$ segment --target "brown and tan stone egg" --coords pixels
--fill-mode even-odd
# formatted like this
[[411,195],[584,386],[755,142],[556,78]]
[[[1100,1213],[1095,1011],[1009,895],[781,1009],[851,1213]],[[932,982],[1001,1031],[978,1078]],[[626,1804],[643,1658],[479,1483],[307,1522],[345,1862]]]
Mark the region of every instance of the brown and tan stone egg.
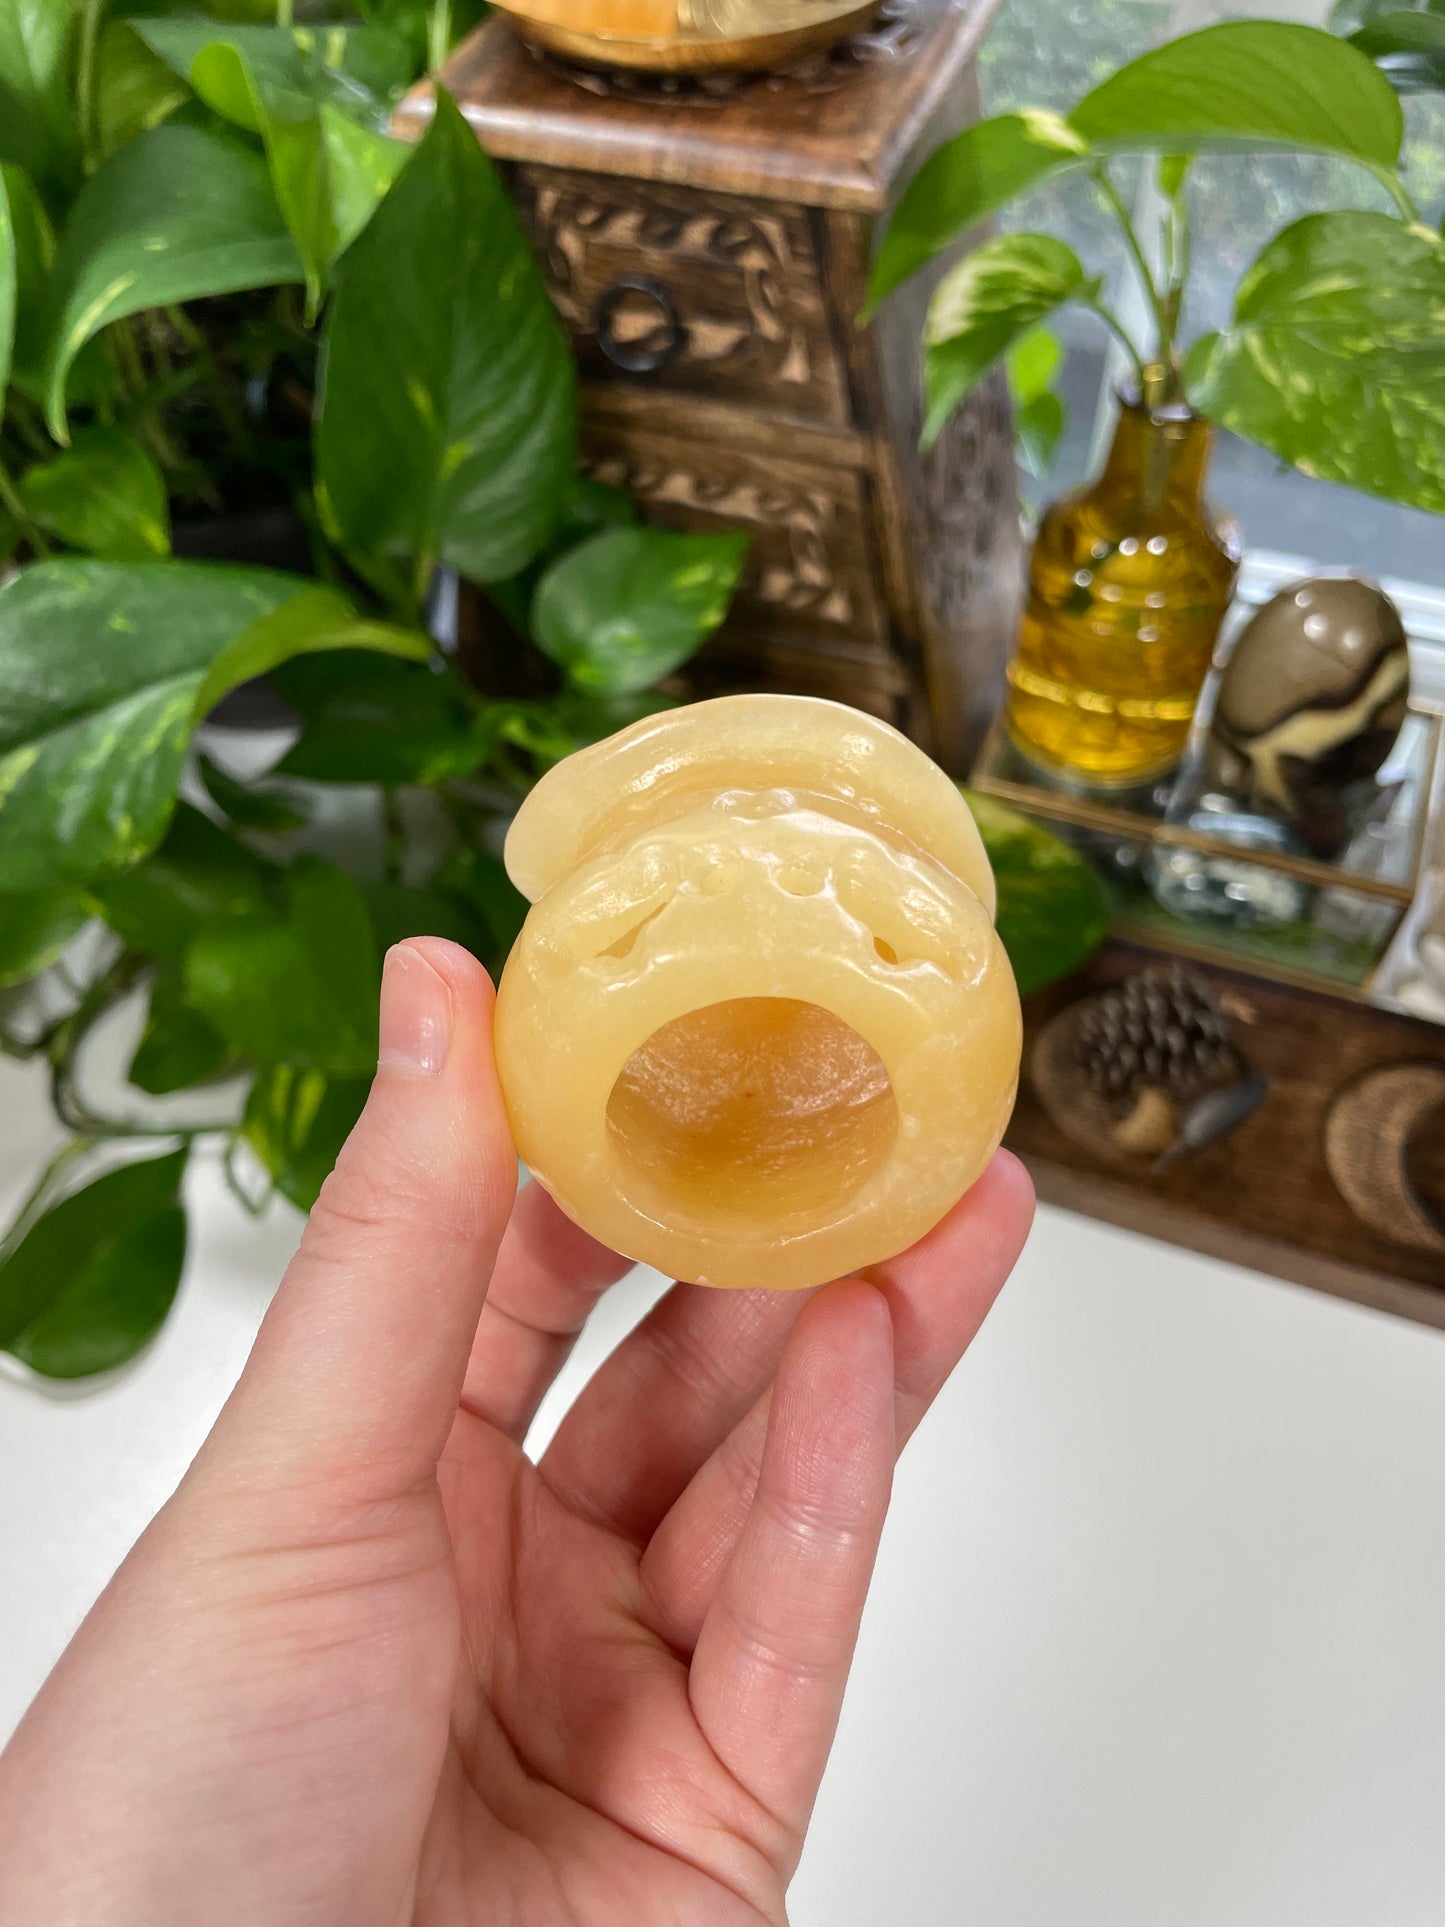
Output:
[[1352,829],[1347,791],[1374,776],[1395,742],[1409,703],[1409,646],[1397,609],[1380,588],[1357,576],[1341,574],[1315,577],[1290,586],[1262,606],[1240,635],[1221,683],[1210,743],[1212,774],[1230,794],[1291,824],[1315,855],[1331,860],[1341,851]]

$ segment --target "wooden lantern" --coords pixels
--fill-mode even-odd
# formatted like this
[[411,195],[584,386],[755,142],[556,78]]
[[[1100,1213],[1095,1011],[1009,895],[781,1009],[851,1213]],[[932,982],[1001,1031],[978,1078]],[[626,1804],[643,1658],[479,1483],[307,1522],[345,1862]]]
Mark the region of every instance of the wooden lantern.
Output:
[[[779,73],[662,80],[562,66],[527,44],[507,19],[494,15],[453,57],[440,79],[506,173],[582,365],[584,462],[591,475],[629,490],[651,521],[693,529],[740,527],[752,537],[748,570],[729,619],[679,685],[690,696],[761,687],[822,694],[868,709],[910,731],[954,771],[965,770],[999,704],[1016,621],[1022,564],[1011,421],[1003,377],[992,378],[956,416],[929,457],[920,457],[920,329],[931,283],[924,275],[894,297],[871,327],[856,325],[880,228],[903,185],[933,148],[978,115],[975,57],[997,0],[893,0],[870,32]],[[432,104],[422,91],[402,105],[399,129],[419,134]]]

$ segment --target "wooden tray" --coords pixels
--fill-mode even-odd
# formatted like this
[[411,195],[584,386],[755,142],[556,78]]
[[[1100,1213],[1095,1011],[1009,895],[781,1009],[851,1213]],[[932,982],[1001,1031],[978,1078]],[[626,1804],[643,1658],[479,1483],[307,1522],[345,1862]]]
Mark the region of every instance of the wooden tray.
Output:
[[1086,1150],[1061,1129],[1045,1108],[1027,1070],[1033,1042],[1049,1020],[1072,1002],[1107,989],[1143,968],[1169,964],[1162,952],[1114,941],[1077,976],[1027,1000],[1024,1080],[1007,1144],[1027,1162],[1044,1200],[1177,1244],[1445,1329],[1445,1028],[1209,964],[1190,966],[1226,1005],[1237,1044],[1271,1087],[1261,1108],[1229,1137],[1155,1175],[1149,1163]]

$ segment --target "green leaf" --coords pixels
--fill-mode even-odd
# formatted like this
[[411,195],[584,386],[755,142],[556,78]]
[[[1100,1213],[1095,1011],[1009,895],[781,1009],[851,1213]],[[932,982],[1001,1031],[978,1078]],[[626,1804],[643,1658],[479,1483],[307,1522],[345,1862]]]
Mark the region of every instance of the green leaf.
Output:
[[187,1005],[180,972],[172,967],[158,971],[152,982],[146,1027],[129,1066],[129,1082],[149,1095],[161,1096],[217,1080],[233,1060],[229,1046],[204,1017]]
[[1051,387],[1063,363],[1063,348],[1057,337],[1046,327],[1038,327],[1021,338],[1007,353],[1005,358],[1014,410],[1015,437],[1020,460],[1031,475],[1040,480],[1046,474],[1067,422],[1065,404]]
[[46,182],[68,179],[74,172],[78,149],[68,96],[68,64],[73,12],[68,0],[0,0],[0,159],[18,163]]
[[352,553],[408,557],[422,575],[437,561],[483,583],[516,574],[548,541],[576,455],[575,378],[571,354],[514,210],[495,169],[448,96],[439,93],[432,126],[373,218],[338,267],[326,334],[324,377],[316,440],[319,503],[338,542]]
[[1084,165],[1091,159],[1086,141],[1060,116],[1040,110],[1025,110],[976,123],[938,149],[910,183],[890,221],[871,277],[865,314],[871,314],[889,293],[986,217],[1056,173]]
[[278,766],[278,774],[322,782],[363,783],[433,783],[472,772],[486,758],[488,743],[475,726],[474,711],[453,671],[345,655],[314,663],[294,662],[277,680],[282,695],[302,716],[303,733]]
[[1007,352],[1006,362],[1011,393],[1016,403],[1025,405],[1049,392],[1063,364],[1064,352],[1058,337],[1046,326],[1038,326],[1020,338]]
[[190,563],[125,564],[69,559],[35,564],[0,587],[0,890],[50,887],[59,881],[83,881],[127,866],[155,845],[169,821],[190,737],[196,725],[229,690],[297,654],[352,645],[418,655],[429,650],[427,639],[357,620],[339,595],[273,572]]
[[1284,146],[1344,155],[1374,166],[1393,167],[1399,156],[1404,118],[1392,90],[1365,56],[1323,29],[1291,22],[1247,20],[1221,23],[1181,37],[1139,57],[1093,90],[1069,116],[1069,125],[1086,141],[1103,148],[1162,148],[1172,153],[1260,146]]
[[687,535],[649,528],[615,529],[582,543],[549,569],[536,592],[534,619],[538,646],[564,670],[575,688],[588,694],[622,695],[648,688],[685,663],[723,620],[746,559],[747,541],[743,535]]
[[77,1379],[117,1367],[132,1358],[158,1330],[171,1308],[185,1263],[186,1227],[179,1194],[187,1153],[181,1151],[125,1165],[98,1178],[42,1213],[0,1265],[0,1345],[39,1373],[58,1379]]
[[1445,512],[1445,243],[1430,231],[1372,212],[1343,212],[1306,217],[1271,241],[1239,286],[1233,326],[1198,341],[1185,361],[1185,386],[1194,407],[1219,425],[1262,445],[1304,472],[1438,513]]
[[40,974],[56,961],[71,939],[90,918],[90,909],[84,897],[77,892],[60,890],[40,890],[0,896],[0,987],[22,983]]
[[346,874],[314,857],[300,857],[286,874],[286,911],[268,920],[221,920],[204,927],[189,947],[184,966],[187,999],[239,1053],[263,1064],[282,1062],[301,1068],[341,1074],[370,1074],[376,1063],[380,963],[375,935],[361,890]]
[[1046,476],[1067,423],[1067,412],[1062,398],[1054,393],[1046,393],[1015,409],[1014,427],[1020,457],[1029,474],[1040,480]]
[[1073,249],[1049,235],[1011,233],[985,243],[962,261],[942,281],[930,306],[925,331],[925,397],[924,448],[931,446],[951,414],[996,362],[1047,316],[1072,299],[1093,299],[1100,284],[1087,276]]
[[1377,13],[1349,38],[1352,44],[1377,63],[1395,88],[1401,91],[1445,90],[1445,13],[1435,11],[1399,10]]
[[974,790],[963,790],[972,811],[996,877],[998,889],[997,930],[1012,963],[1020,992],[1023,996],[1077,969],[1103,943],[1110,926],[1105,892],[1091,867],[1075,850],[1025,816]]
[[373,216],[376,207],[388,191],[410,154],[405,143],[357,124],[330,103],[322,105],[317,119],[318,171],[325,180],[329,266],[354,242]]
[[[379,130],[385,124],[392,102],[412,77],[412,66],[402,38],[384,27],[221,24],[214,20],[176,17],[138,20],[134,29],[177,76],[191,83],[201,100],[223,117],[252,132],[263,131],[253,107],[253,93],[268,103],[290,96],[331,102],[357,121]],[[210,64],[201,57],[218,48],[229,49],[238,59],[234,62]]]
[[1193,158],[1190,154],[1166,153],[1159,158],[1156,177],[1159,191],[1167,200],[1177,201],[1181,196]]
[[[212,22],[162,20],[141,28],[149,44],[190,79],[201,99],[227,119],[263,136],[275,194],[305,267],[309,317],[314,317],[333,263],[365,225],[410,151],[382,132],[391,96],[407,76],[405,49],[383,29],[219,28]],[[385,88],[377,94],[357,76],[357,68]]]
[[143,41],[135,23],[119,19],[107,22],[100,35],[95,56],[96,133],[99,156],[103,161],[146,130],[160,125],[189,98],[189,89]]
[[78,431],[70,448],[27,470],[17,485],[19,499],[34,522],[72,548],[117,561],[141,561],[167,555],[170,549],[169,509],[165,483],[152,457],[134,440],[120,429],[95,426]]
[[263,160],[231,137],[197,127],[173,124],[152,128],[113,155],[88,181],[75,201],[60,244],[54,271],[55,318],[45,376],[45,406],[56,439],[66,439],[64,383],[77,353],[108,323],[146,308],[305,279],[302,266],[275,199]]
[[596,695],[567,686],[552,702],[550,707],[555,720],[575,748],[591,745],[647,717],[662,714],[680,706],[679,699],[652,689],[623,695]]
[[622,490],[580,474],[570,478],[562,500],[557,529],[558,541],[569,547],[587,536],[613,529],[635,527],[639,519],[636,503]]
[[361,886],[380,952],[384,953],[395,945],[419,936],[433,936],[451,940],[484,958],[492,943],[492,932],[480,910],[460,896],[432,884],[418,887],[399,884],[381,883]]
[[511,882],[501,861],[477,848],[456,851],[433,880],[433,886],[460,900],[470,913],[481,918],[490,940],[490,953],[483,960],[500,968],[520,932],[531,906]]
[[103,919],[127,946],[147,956],[178,963],[191,941],[205,924],[230,919],[273,918],[279,896],[278,871],[189,805],[179,805],[161,846],[140,865],[94,884],[90,893]]
[[532,637],[532,607],[537,585],[549,565],[587,536],[609,529],[635,526],[639,518],[635,504],[623,491],[580,475],[570,477],[560,505],[557,524],[547,545],[518,575],[490,583],[486,593],[519,637]]
[[308,817],[284,797],[270,790],[244,783],[229,774],[207,756],[198,757],[197,772],[211,800],[235,826],[268,834],[283,834],[303,828]]
[[54,233],[38,193],[26,172],[13,162],[0,164],[0,182],[8,208],[14,280],[13,378],[30,392],[37,384],[45,347],[47,285],[55,250]]
[[242,1126],[242,1136],[249,1143],[283,1195],[300,1210],[310,1212],[361,1112],[370,1090],[370,1078],[329,1078],[318,1072],[278,1066],[262,1073],[252,1088]]

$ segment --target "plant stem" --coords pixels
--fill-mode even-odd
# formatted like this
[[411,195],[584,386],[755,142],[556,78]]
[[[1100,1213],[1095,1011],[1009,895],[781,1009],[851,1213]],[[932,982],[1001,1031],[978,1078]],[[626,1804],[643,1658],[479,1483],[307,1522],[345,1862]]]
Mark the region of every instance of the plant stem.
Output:
[[1092,300],[1082,303],[1104,322],[1128,353],[1139,387],[1141,399],[1145,397],[1148,381],[1148,372],[1144,358],[1134,341],[1117,316],[1101,301]]
[[75,85],[78,129],[81,138],[82,162],[86,173],[92,171],[97,159],[95,148],[95,52],[100,23],[106,0],[83,0],[80,14]]
[[149,384],[131,320],[124,318],[112,323],[110,333],[116,366],[127,392],[127,399],[132,399],[144,393]]
[[50,546],[44,534],[34,522],[22,503],[4,463],[0,460],[0,506],[12,517],[36,554],[43,557],[51,553]]
[[76,1009],[50,1032],[43,1046],[51,1064],[51,1095],[53,1108],[61,1123],[80,1136],[97,1140],[174,1138],[189,1143],[200,1137],[234,1129],[234,1119],[199,1125],[145,1124],[132,1119],[111,1119],[92,1110],[78,1092],[76,1078],[80,1053],[94,1028],[135,985],[149,966],[137,953],[123,952],[86,992]]
[[427,600],[436,566],[436,559],[433,553],[424,551],[417,556],[412,585],[414,598],[419,611],[424,615],[426,608]]
[[1389,167],[1367,163],[1369,170],[1391,198],[1405,221],[1412,225],[1421,225],[1423,217],[1397,172]]
[[222,1168],[228,1188],[250,1217],[259,1218],[264,1212],[275,1192],[274,1183],[269,1184],[263,1195],[254,1199],[246,1189],[235,1167],[235,1154],[244,1140],[233,1132],[222,1156]]
[[1166,378],[1172,390],[1174,383],[1173,348],[1173,326],[1129,212],[1105,166],[1101,163],[1090,171],[1095,183],[1118,224],[1155,320],[1158,335],[1157,356],[1166,369]]
[[289,28],[293,25],[293,0],[276,0],[275,22],[278,27]]
[[451,41],[451,0],[435,0],[429,11],[428,28],[428,72],[435,73],[444,64]]
[[81,1137],[64,1145],[47,1164],[17,1211],[9,1229],[0,1245],[0,1259],[8,1258],[21,1241],[35,1219],[43,1214],[48,1196],[55,1183],[69,1166],[90,1147],[90,1140]]

